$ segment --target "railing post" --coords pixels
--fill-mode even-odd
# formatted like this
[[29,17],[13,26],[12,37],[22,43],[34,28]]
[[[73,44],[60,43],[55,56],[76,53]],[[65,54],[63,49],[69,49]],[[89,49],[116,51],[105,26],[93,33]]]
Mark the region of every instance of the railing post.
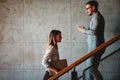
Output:
[[71,71],[71,80],[77,80],[77,71],[76,71],[74,66],[72,73]]

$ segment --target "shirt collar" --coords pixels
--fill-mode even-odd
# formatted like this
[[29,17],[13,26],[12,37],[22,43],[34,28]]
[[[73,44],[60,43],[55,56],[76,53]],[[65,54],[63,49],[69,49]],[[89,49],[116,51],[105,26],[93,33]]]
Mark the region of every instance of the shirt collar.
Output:
[[98,14],[99,14],[99,11],[95,13],[92,15],[92,18]]

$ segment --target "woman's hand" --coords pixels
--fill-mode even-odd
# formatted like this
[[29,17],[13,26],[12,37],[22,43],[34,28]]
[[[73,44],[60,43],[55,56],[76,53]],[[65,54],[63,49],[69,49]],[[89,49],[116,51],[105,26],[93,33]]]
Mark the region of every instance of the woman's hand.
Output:
[[55,68],[51,66],[48,66],[49,69],[57,74],[57,73],[60,71]]
[[53,71],[57,74],[59,71],[56,69]]

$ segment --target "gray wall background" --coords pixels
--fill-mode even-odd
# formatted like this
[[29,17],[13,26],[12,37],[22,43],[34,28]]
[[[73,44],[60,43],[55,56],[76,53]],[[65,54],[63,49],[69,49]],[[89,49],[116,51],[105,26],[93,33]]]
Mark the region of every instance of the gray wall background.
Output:
[[[53,29],[57,29],[62,31],[62,35],[63,37],[62,41],[59,45],[60,58],[63,59],[67,59],[68,61],[68,65],[70,64],[81,57],[87,53],[87,45],[86,38],[88,37],[78,31],[77,28],[80,25],[89,26],[90,17],[86,14],[85,9],[85,3],[89,0],[0,0],[0,80],[42,80],[42,78],[44,74],[44,68],[41,64],[41,61],[43,57],[46,47],[47,39],[49,32]],[[105,30],[105,39],[106,41],[110,39],[120,32],[120,0],[97,0],[99,3],[99,9],[103,15],[105,19],[106,23]],[[120,56],[119,54],[115,54],[115,55],[111,57],[105,61],[101,62],[100,69],[105,79],[106,80],[119,80],[120,72],[120,64],[119,60]],[[113,51],[117,48],[119,47],[120,40],[113,44],[112,46],[108,47],[104,55],[103,56],[108,54]],[[82,74],[82,70],[85,68],[84,63],[80,64],[82,65],[77,66],[77,70],[79,75]],[[70,80],[70,72],[67,73],[59,79],[61,80]]]

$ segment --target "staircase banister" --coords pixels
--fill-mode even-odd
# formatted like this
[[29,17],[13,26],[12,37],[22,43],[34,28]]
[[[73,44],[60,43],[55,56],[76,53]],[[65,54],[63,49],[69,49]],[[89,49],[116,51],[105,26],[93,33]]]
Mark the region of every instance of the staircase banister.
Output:
[[114,37],[106,42],[99,46],[95,49],[92,51],[88,53],[84,56],[80,58],[68,66],[63,69],[53,76],[48,79],[49,80],[54,80],[58,78],[60,76],[64,74],[70,70],[74,67],[78,65],[93,55],[97,52],[106,47],[118,40],[120,39],[120,33]]

